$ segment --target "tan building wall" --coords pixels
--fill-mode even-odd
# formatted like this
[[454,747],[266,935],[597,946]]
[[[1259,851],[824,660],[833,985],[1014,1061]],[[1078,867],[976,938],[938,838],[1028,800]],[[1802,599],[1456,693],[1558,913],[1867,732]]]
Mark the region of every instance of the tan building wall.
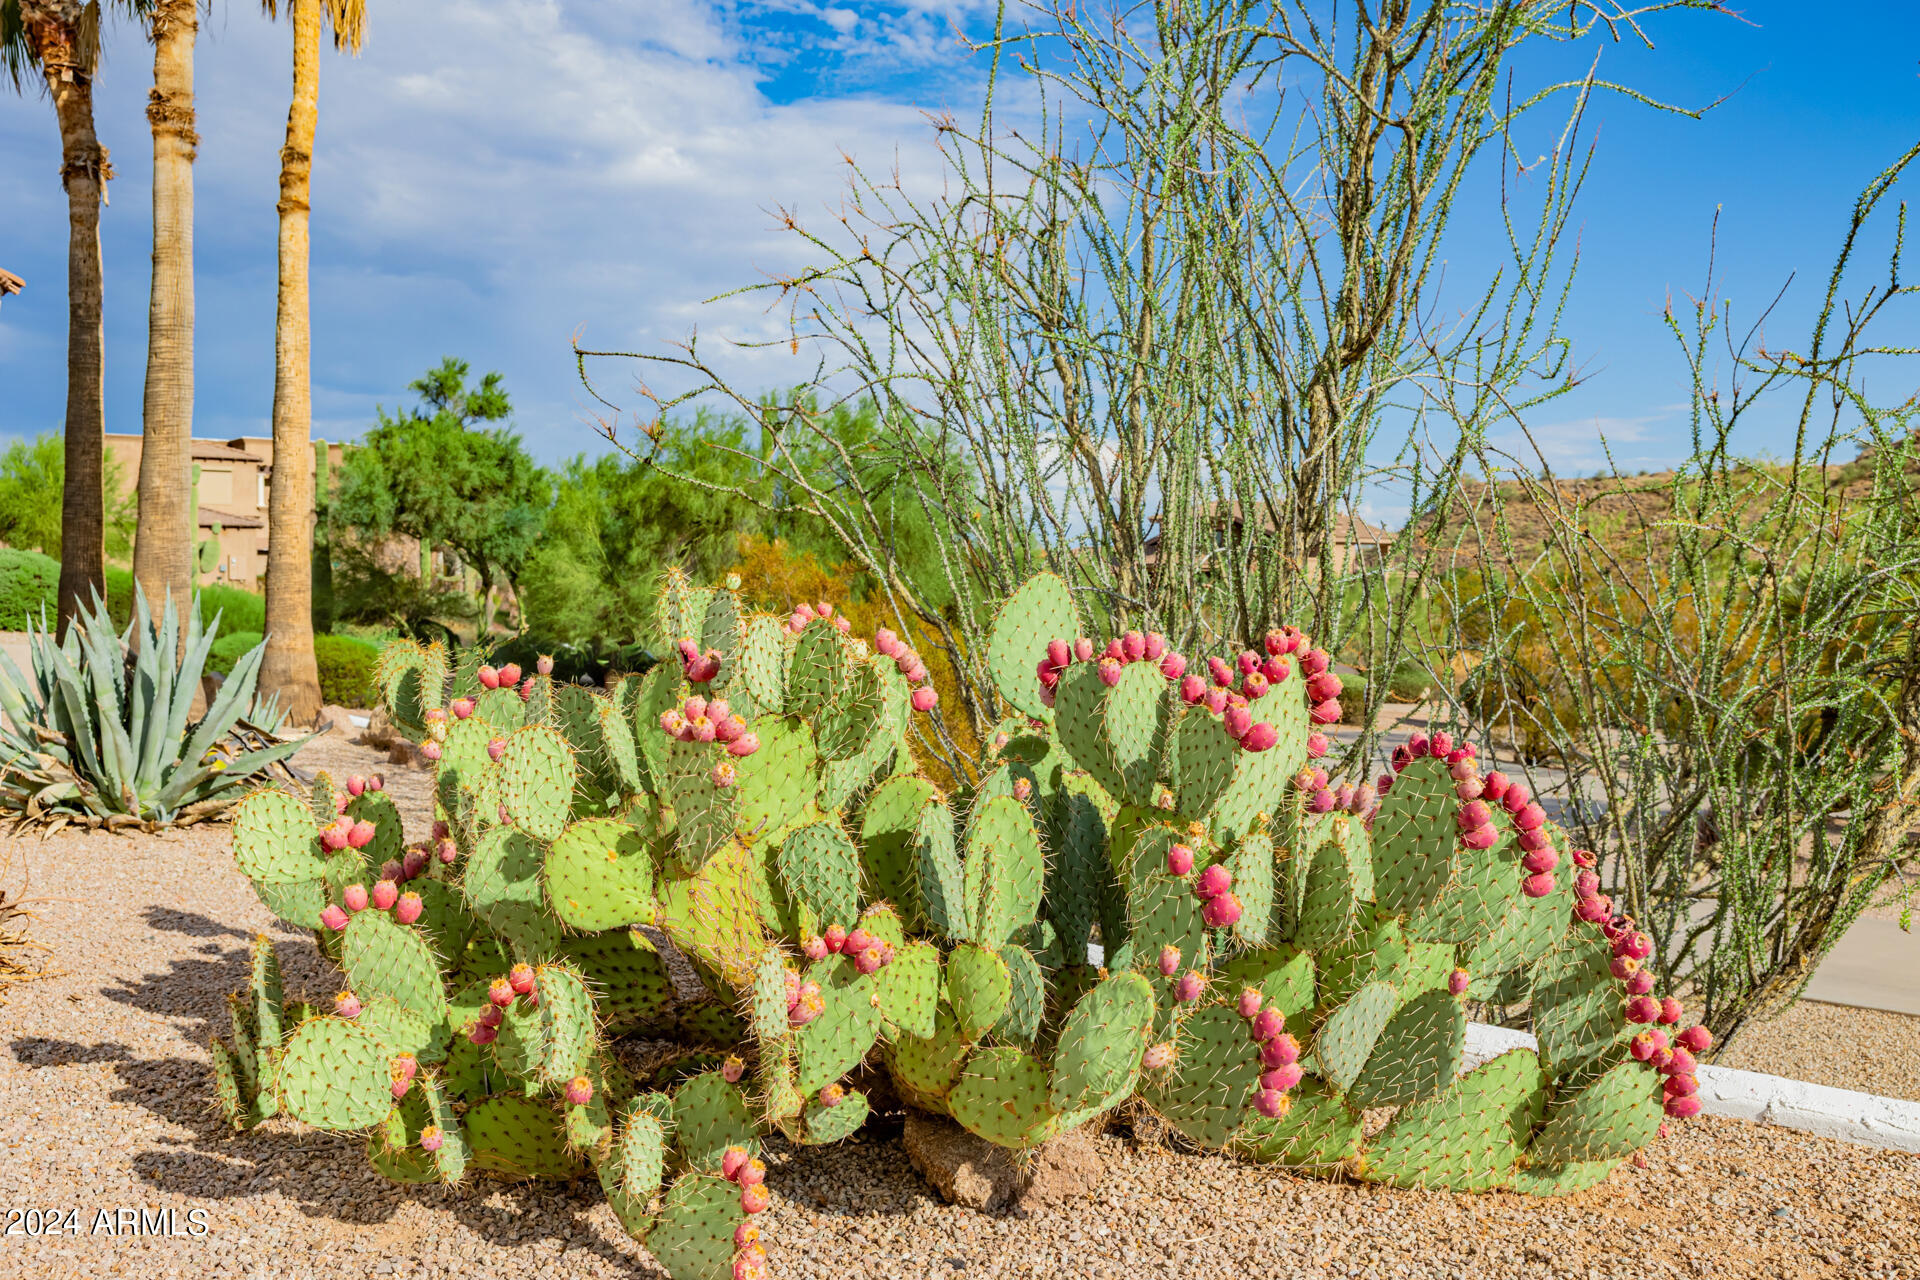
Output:
[[[199,469],[197,542],[217,537],[220,548],[217,568],[200,576],[203,583],[221,582],[252,590],[260,590],[266,565],[269,528],[268,508],[274,454],[272,437],[240,437],[224,442],[196,439],[192,442],[192,459]],[[137,485],[142,447],[140,434],[106,434],[106,446],[118,457],[124,475]],[[344,458],[344,445],[328,443],[329,477],[336,477]]]

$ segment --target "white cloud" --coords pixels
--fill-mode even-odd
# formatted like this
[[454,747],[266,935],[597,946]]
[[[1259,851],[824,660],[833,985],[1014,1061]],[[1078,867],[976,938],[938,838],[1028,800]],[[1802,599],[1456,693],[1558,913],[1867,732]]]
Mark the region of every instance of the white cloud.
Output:
[[[370,422],[374,404],[406,402],[405,383],[448,353],[505,373],[521,430],[546,458],[597,445],[576,419],[588,399],[575,380],[569,338],[579,329],[593,345],[659,350],[699,325],[703,339],[785,332],[762,300],[699,301],[818,256],[772,224],[776,205],[819,223],[844,190],[844,152],[877,169],[897,164],[909,190],[932,191],[941,167],[922,109],[971,106],[975,67],[946,39],[934,67],[899,94],[826,92],[780,104],[763,92],[771,71],[732,3],[662,0],[631,7],[561,0],[416,0],[375,10],[361,57],[323,56],[313,206],[315,431],[351,435]],[[290,73],[288,30],[235,6],[206,19],[199,54],[198,272],[201,434],[258,431],[270,410],[276,183]],[[110,430],[137,423],[145,324],[148,178],[144,50],[123,26],[100,84],[99,125],[120,170],[107,220]],[[37,402],[57,405],[65,393],[60,370],[27,356],[64,335],[64,307],[13,314],[0,341],[0,381],[33,380]],[[0,191],[0,224],[33,226],[34,263],[7,265],[56,286],[66,230],[52,179],[27,192]],[[0,171],[52,174],[57,145],[47,104],[28,100],[0,117]],[[857,17],[893,13],[894,24],[858,23],[853,38],[892,25],[889,70],[913,67],[924,37],[980,3],[859,4]],[[755,390],[798,380],[813,368],[803,354],[737,353],[722,364]],[[811,39],[836,52],[842,28],[829,22]]]

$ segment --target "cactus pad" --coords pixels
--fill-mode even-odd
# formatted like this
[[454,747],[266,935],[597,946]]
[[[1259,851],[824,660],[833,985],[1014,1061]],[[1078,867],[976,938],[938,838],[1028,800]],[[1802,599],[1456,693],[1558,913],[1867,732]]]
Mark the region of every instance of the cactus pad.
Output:
[[1131,663],[1122,670],[1118,684],[1110,688],[1100,681],[1096,662],[1078,662],[1067,668],[1057,686],[1056,719],[1062,744],[1077,764],[1112,794],[1136,804],[1150,803],[1166,751],[1171,725],[1171,703],[1168,683],[1153,663]]
[[485,1098],[474,1105],[465,1115],[471,1167],[513,1178],[568,1179],[582,1170],[582,1160],[569,1146],[561,1114],[544,1101],[521,1094],[508,1093]]
[[967,828],[964,880],[972,939],[984,946],[1000,946],[1037,917],[1044,881],[1044,862],[1032,817],[1024,805],[1011,797],[997,797],[977,807],[970,817]]
[[234,817],[234,854],[241,871],[257,884],[280,885],[319,880],[327,870],[318,845],[318,830],[307,804],[286,792],[262,789],[246,797],[236,809]]
[[578,771],[573,752],[560,732],[540,725],[518,730],[509,737],[500,765],[500,800],[515,823],[539,839],[554,840],[565,828]]
[[1012,978],[1005,960],[999,954],[977,945],[968,943],[956,946],[948,958],[946,975],[948,991],[961,1032],[968,1041],[978,1041],[1007,1015],[1012,993]]
[[1244,1120],[1260,1073],[1259,1047],[1249,1033],[1248,1024],[1231,1005],[1208,1004],[1185,1019],[1176,1042],[1177,1058],[1169,1072],[1143,1073],[1141,1094],[1144,1100],[1190,1139],[1208,1147],[1223,1147]]
[[1374,981],[1364,985],[1329,1015],[1315,1036],[1314,1053],[1320,1075],[1342,1091],[1351,1086],[1365,1065],[1378,1038],[1396,1011],[1400,997],[1396,988],[1386,982]]
[[1631,1060],[1620,1062],[1570,1098],[1557,1099],[1547,1114],[1546,1122],[1528,1147],[1529,1159],[1544,1164],[1601,1161],[1628,1155],[1651,1141],[1662,1122],[1661,1076],[1648,1066]]
[[547,912],[542,876],[546,850],[529,834],[511,827],[493,827],[478,840],[468,858],[462,880],[463,894],[476,915],[522,959],[543,959],[554,951],[560,939],[560,923]]
[[667,1189],[659,1216],[647,1241],[649,1251],[674,1280],[728,1280],[732,1276],[733,1234],[746,1215],[740,1204],[740,1188],[719,1177],[696,1173],[682,1176]]
[[807,978],[819,984],[824,1005],[823,1012],[797,1031],[798,1068],[795,1088],[809,1096],[855,1067],[875,1044],[881,1027],[881,1012],[875,1001],[875,984],[859,975],[845,956],[830,955],[808,967]]
[[281,1100],[292,1117],[317,1128],[336,1130],[368,1129],[385,1118],[391,1102],[388,1062],[393,1055],[376,1036],[350,1022],[332,1017],[306,1019],[292,1034],[280,1067]]
[[967,1061],[948,1098],[951,1114],[962,1126],[993,1143],[1018,1150],[1040,1145],[1058,1129],[1059,1113],[1050,1106],[1048,1073],[1037,1061],[1016,1047],[996,1047],[977,1050]]
[[1231,1140],[1233,1150],[1259,1162],[1274,1162],[1315,1173],[1332,1174],[1347,1164],[1360,1150],[1363,1133],[1361,1117],[1327,1083],[1308,1076],[1288,1097],[1287,1110],[1273,1120],[1254,1113]]
[[1130,1092],[1139,1070],[1141,1056],[1153,1024],[1155,997],[1150,983],[1138,973],[1124,972],[1108,977],[1074,1005],[1068,1015],[1055,1050],[1049,1082],[1049,1103],[1056,1111],[1071,1112],[1091,1105],[1111,1096]]
[[1042,573],[1030,578],[1002,605],[994,621],[988,647],[988,666],[1000,697],[1023,714],[1038,719],[1049,719],[1052,713],[1042,700],[1037,666],[1051,640],[1058,638],[1073,639],[1080,628],[1067,583],[1056,574]]
[[923,1037],[933,1036],[940,975],[938,950],[923,941],[898,946],[893,960],[875,976],[883,1022],[899,1035]]
[[1458,835],[1454,817],[1458,802],[1446,763],[1428,756],[1410,761],[1394,780],[1389,794],[1382,799],[1373,824],[1373,858],[1376,898],[1383,912],[1402,916],[1426,906],[1455,878],[1454,858]]
[[681,1085],[673,1095],[673,1137],[681,1159],[691,1168],[703,1172],[719,1172],[723,1153],[730,1146],[740,1146],[752,1154],[760,1151],[760,1141],[751,1115],[739,1088],[727,1082],[718,1072],[700,1073]]
[[860,855],[839,822],[831,819],[796,828],[786,837],[776,856],[779,872],[791,896],[811,910],[822,928],[836,924],[849,929],[855,924],[860,908]]
[[642,834],[629,824],[613,819],[588,819],[570,825],[548,850],[542,867],[546,896],[556,917],[571,928],[592,932],[652,922],[654,864]]
[[1347,1090],[1350,1103],[1360,1109],[1404,1105],[1431,1096],[1451,1082],[1463,1061],[1466,1036],[1466,1015],[1463,1003],[1443,990],[1427,992],[1407,1001],[1394,1015],[1374,1043],[1366,1064]]
[[909,922],[924,928],[925,910],[918,891],[918,842],[920,813],[936,801],[937,790],[929,780],[906,775],[881,783],[868,797],[862,811],[860,851],[864,876],[873,899],[892,902]]
[[353,989],[364,998],[382,995],[434,1022],[444,1017],[445,1002],[438,966],[423,937],[414,929],[398,924],[386,913],[370,910],[355,915],[346,929],[342,944],[342,963]]
[[1454,1081],[1443,1092],[1402,1109],[1386,1129],[1372,1139],[1359,1167],[1360,1177],[1397,1186],[1483,1192],[1505,1184],[1509,1179],[1525,1135],[1540,1118],[1545,1096],[1545,1081],[1537,1057],[1528,1049],[1507,1052]]

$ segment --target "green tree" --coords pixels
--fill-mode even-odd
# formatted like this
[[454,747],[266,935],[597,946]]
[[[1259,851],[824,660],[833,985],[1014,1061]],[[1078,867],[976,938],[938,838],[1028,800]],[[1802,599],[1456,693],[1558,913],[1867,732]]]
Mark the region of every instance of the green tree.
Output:
[[[65,476],[65,448],[60,433],[47,432],[30,441],[14,440],[0,456],[0,543],[19,549],[32,549],[59,559],[63,550],[61,497]],[[127,490],[116,454],[104,454],[105,554],[120,560],[130,553],[135,520],[135,498]]]
[[[368,543],[396,534],[452,549],[479,572],[484,588],[503,578],[519,595],[530,557],[542,537],[553,496],[552,479],[526,452],[517,434],[506,428],[480,425],[507,420],[512,409],[498,373],[488,373],[476,386],[468,387],[469,364],[450,357],[408,387],[420,397],[420,405],[397,417],[380,410],[377,424],[346,457],[331,508],[332,521]],[[483,609],[482,631],[491,624]]]

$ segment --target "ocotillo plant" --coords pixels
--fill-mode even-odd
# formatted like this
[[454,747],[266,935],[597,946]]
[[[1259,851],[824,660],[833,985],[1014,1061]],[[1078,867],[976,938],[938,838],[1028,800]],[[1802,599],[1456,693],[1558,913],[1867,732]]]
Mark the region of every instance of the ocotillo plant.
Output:
[[[801,1145],[840,1141],[866,1120],[871,1101],[845,1078],[864,1063],[884,1064],[901,1099],[1008,1148],[1028,1149],[1136,1098],[1197,1143],[1268,1161],[1406,1186],[1558,1193],[1593,1183],[1655,1134],[1666,1114],[1691,1114],[1697,1029],[1668,1040],[1680,1007],[1653,999],[1644,938],[1612,915],[1588,874],[1562,875],[1561,836],[1526,793],[1441,736],[1409,742],[1379,786],[1335,784],[1315,767],[1341,689],[1325,655],[1297,630],[1271,632],[1262,650],[1190,665],[1156,634],[1084,639],[1064,581],[1043,573],[1006,602],[993,626],[990,664],[1007,711],[973,791],[949,797],[915,771],[905,729],[932,701],[920,658],[888,631],[860,640],[826,607],[747,615],[732,592],[668,581],[660,612],[681,659],[599,693],[413,646],[390,651],[382,676],[395,717],[436,765],[437,825],[411,847],[378,784],[252,795],[236,818],[235,856],[275,913],[312,929],[346,978],[330,1010],[284,1010],[269,947],[257,950],[253,989],[236,999],[233,1044],[214,1051],[222,1098],[236,1126],[279,1111],[323,1128],[369,1131],[374,1163],[397,1180],[458,1179],[467,1170],[567,1178],[593,1167],[620,1217],[677,1280],[766,1274],[754,1213],[767,1205],[761,1135]],[[1530,1000],[1540,1045],[1462,1073],[1468,1000]],[[646,1077],[622,1067],[610,1042],[637,1030],[683,1047]],[[678,1002],[652,929],[683,953],[712,999]],[[1388,1127],[1365,1138],[1362,1111],[1398,1107]]]

